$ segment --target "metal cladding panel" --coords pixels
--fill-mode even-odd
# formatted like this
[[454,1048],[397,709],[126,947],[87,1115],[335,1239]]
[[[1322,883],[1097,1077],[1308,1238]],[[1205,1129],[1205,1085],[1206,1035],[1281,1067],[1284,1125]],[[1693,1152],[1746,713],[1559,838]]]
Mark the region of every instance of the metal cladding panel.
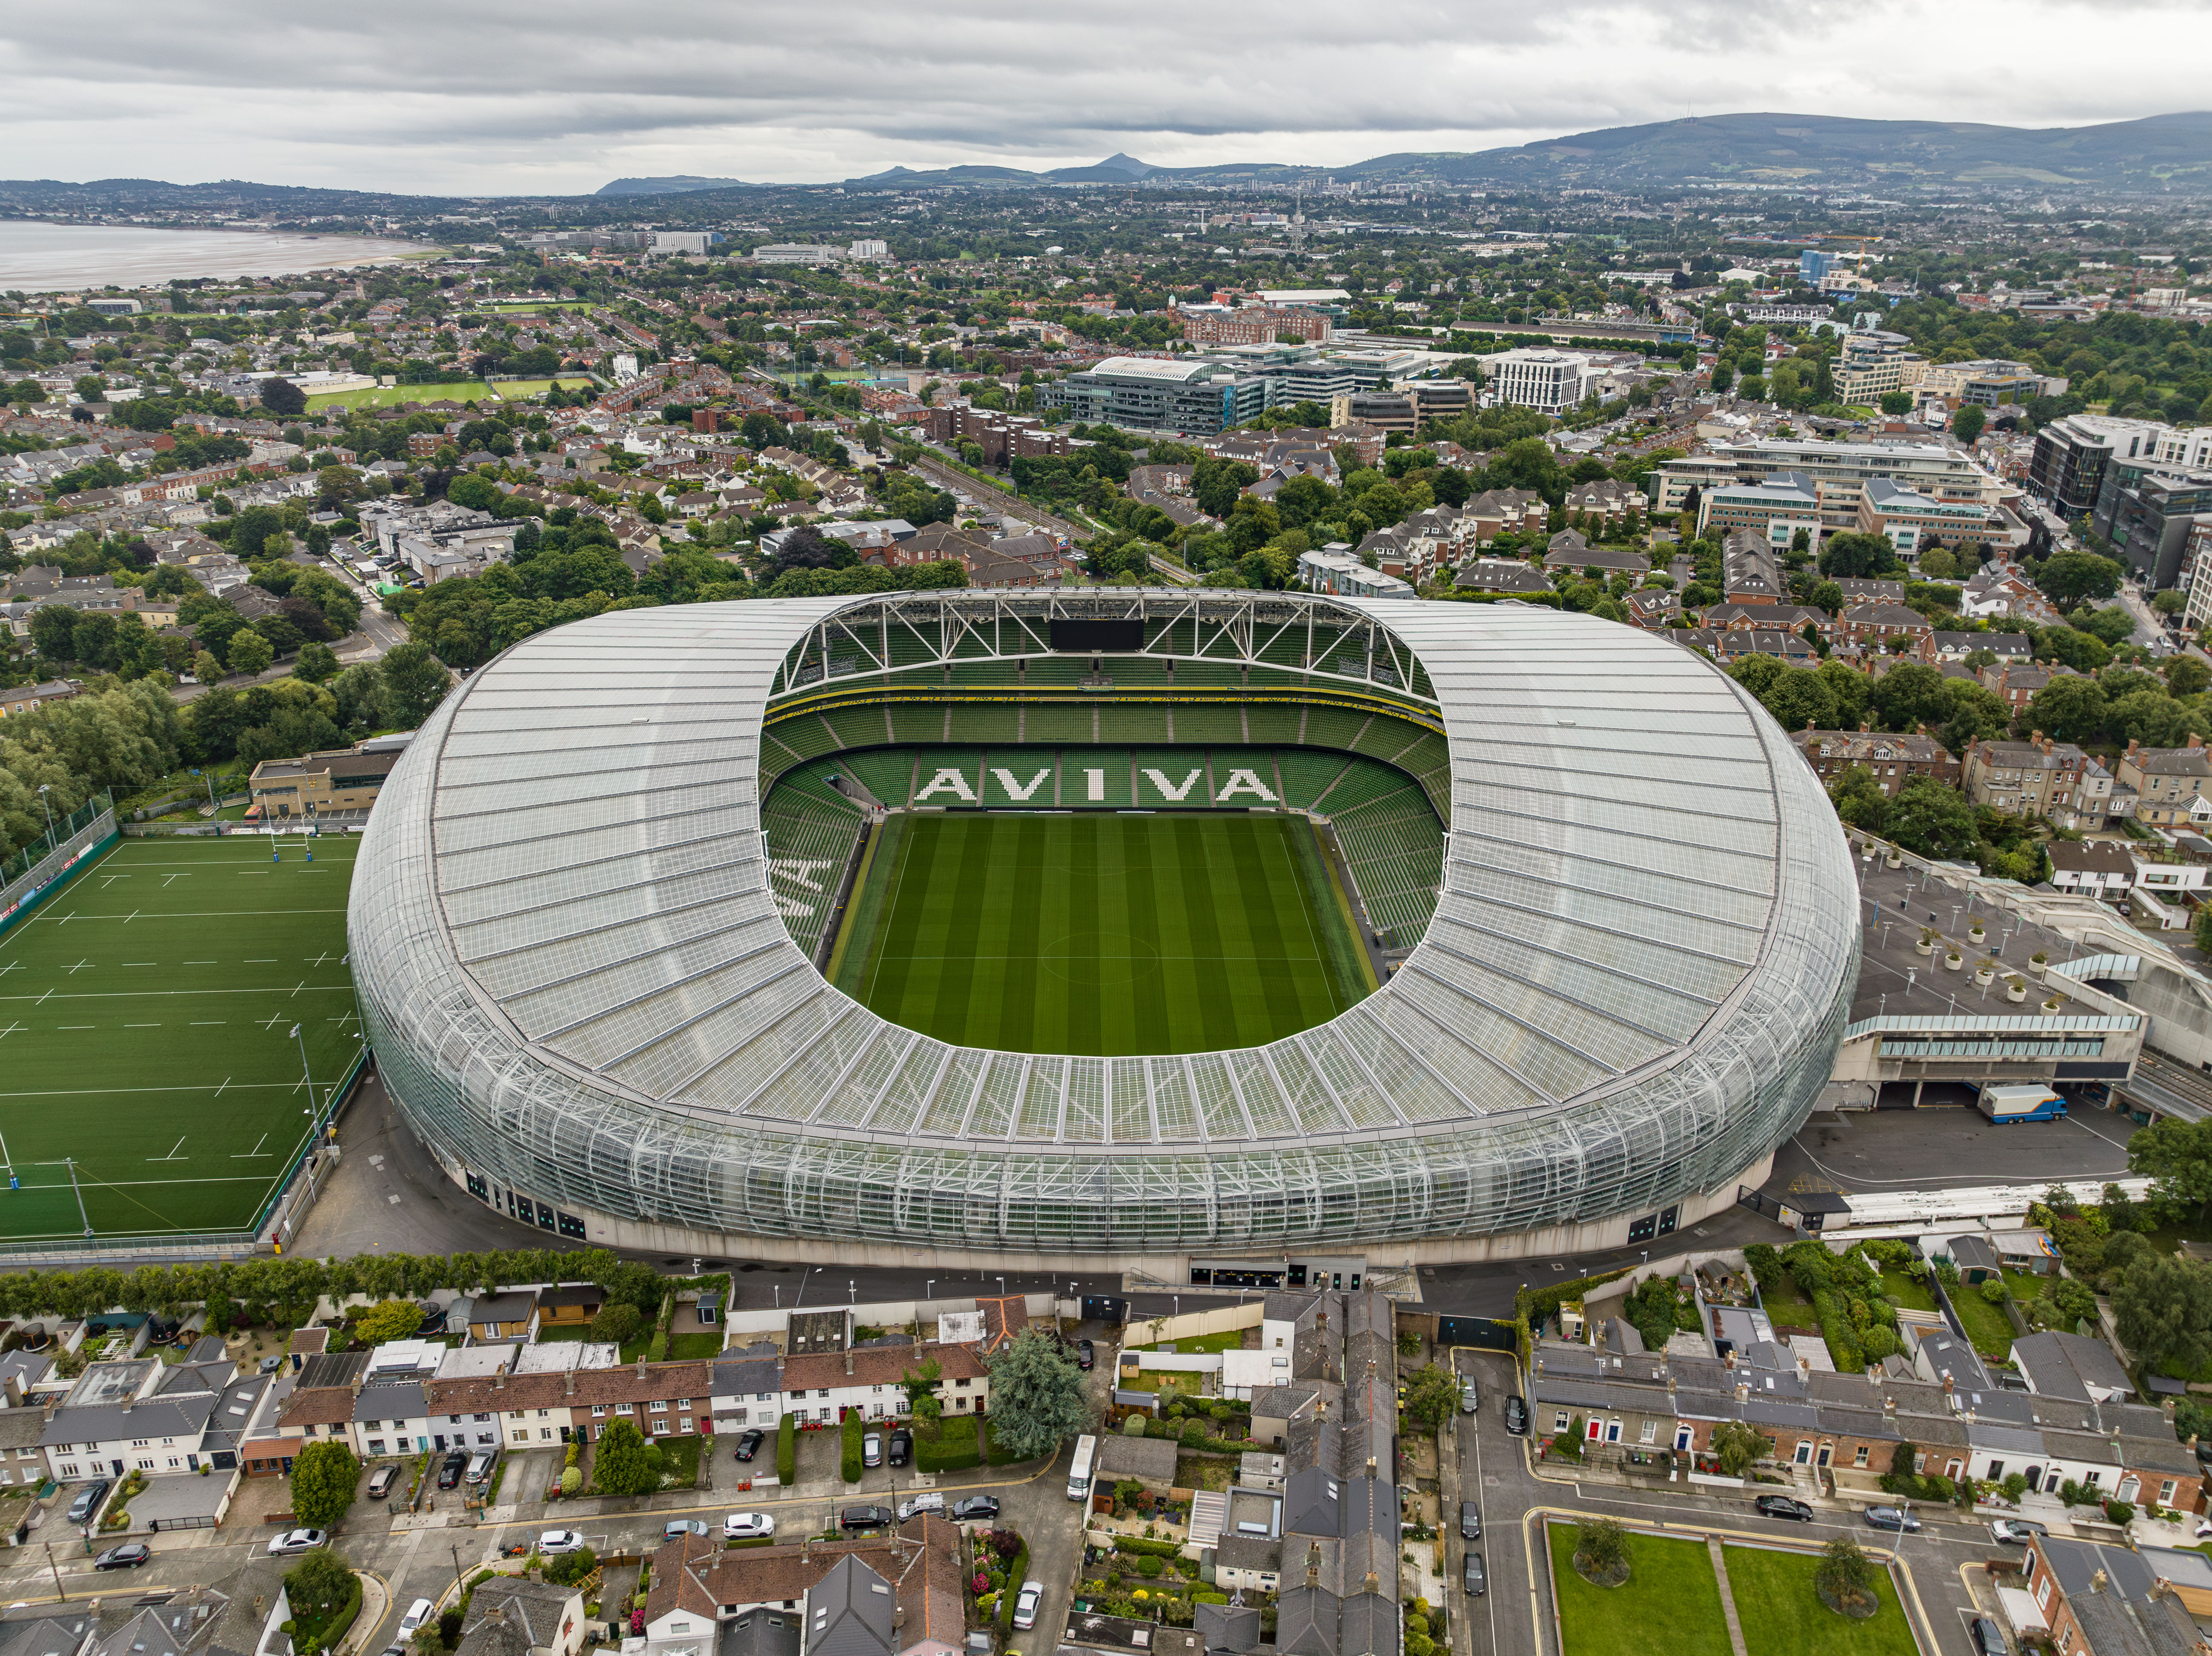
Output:
[[[475,675],[436,711],[389,779],[361,850],[349,925],[364,1012],[391,1090],[422,1134],[450,1158],[542,1195],[620,1216],[729,1233],[1130,1252],[1502,1232],[1651,1209],[1723,1178],[1796,1129],[1829,1072],[1857,961],[1855,888],[1843,839],[1814,774],[1754,701],[1708,663],[1660,637],[1547,609],[1087,589],[1022,595],[954,592],[755,602],[614,612],[530,638]],[[780,912],[760,832],[763,719],[772,706],[834,689],[915,684],[915,664],[1036,656],[1052,621],[1151,618],[1209,658],[1304,673],[1303,695],[1383,692],[1445,731],[1451,768],[1443,887],[1426,933],[1389,983],[1334,1021],[1260,1049],[1178,1057],[1085,1059],[962,1050],[890,1025],[823,981]],[[835,731],[812,719],[787,727],[817,744]]]

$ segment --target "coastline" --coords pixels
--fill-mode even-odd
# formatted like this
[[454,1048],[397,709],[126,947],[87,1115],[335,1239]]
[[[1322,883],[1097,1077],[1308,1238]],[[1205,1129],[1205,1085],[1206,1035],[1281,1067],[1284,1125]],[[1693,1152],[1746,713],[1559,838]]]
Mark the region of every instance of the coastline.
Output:
[[112,287],[125,291],[160,288],[176,280],[259,280],[435,259],[453,251],[445,244],[354,232],[291,229],[258,225],[109,223],[21,214],[0,218],[0,289],[13,288],[28,294],[64,294]]

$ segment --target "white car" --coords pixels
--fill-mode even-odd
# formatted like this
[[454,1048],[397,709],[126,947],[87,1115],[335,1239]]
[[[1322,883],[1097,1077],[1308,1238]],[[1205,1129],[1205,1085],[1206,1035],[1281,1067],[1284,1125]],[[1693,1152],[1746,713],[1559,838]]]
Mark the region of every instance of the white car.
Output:
[[400,1621],[396,1643],[404,1644],[410,1636],[434,1612],[434,1602],[427,1598],[418,1598],[409,1608]]
[[574,1552],[583,1548],[586,1544],[584,1536],[579,1532],[565,1530],[543,1532],[538,1540],[535,1550],[542,1556],[557,1556]]
[[722,1526],[725,1538],[732,1540],[770,1538],[775,1533],[775,1520],[767,1513],[739,1512],[728,1514]]
[[269,1556],[278,1556],[305,1552],[325,1545],[326,1541],[325,1532],[316,1529],[301,1528],[285,1532],[272,1538],[267,1548]]
[[1040,1580],[1031,1580],[1024,1582],[1019,1591],[1012,1618],[1013,1628],[1019,1630],[1027,1630],[1035,1628],[1044,1586]]

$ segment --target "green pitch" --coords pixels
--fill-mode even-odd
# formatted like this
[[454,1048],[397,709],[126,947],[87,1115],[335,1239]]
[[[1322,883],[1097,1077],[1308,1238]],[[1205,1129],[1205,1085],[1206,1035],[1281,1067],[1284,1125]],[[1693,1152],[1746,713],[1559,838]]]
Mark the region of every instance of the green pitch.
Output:
[[64,1156],[74,1158],[87,1221],[100,1235],[233,1230],[252,1225],[290,1169],[310,1126],[298,1025],[319,1108],[351,1066],[361,1045],[345,943],[344,913],[357,840],[336,835],[308,840],[265,838],[123,840],[0,939],[0,1152],[21,1188],[9,1190],[0,1169],[0,1240],[79,1237],[83,1228]]
[[956,1044],[1031,1052],[1103,1055],[1184,1052],[1252,1046],[1285,1036],[1333,1018],[1367,991],[1362,958],[1304,818],[1238,813],[1098,814],[902,814],[890,818],[854,905],[853,930],[836,974],[839,985],[888,1020]]

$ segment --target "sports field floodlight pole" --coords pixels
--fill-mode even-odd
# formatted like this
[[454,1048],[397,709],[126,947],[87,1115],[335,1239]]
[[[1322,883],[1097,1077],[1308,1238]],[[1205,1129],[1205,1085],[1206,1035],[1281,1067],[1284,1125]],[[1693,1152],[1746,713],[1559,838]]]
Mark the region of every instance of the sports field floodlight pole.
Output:
[[309,1103],[306,1113],[309,1114],[315,1131],[320,1131],[321,1123],[316,1115],[315,1099],[301,1025],[295,1022],[289,1034],[298,1040],[302,1057],[303,1076],[307,1087]]
[[52,785],[40,785],[38,790],[45,810],[50,851],[53,846],[53,833],[50,800],[46,798],[50,792]]
[[81,1222],[83,1226],[83,1236],[90,1240],[94,1234],[83,1204],[81,1187],[77,1180],[76,1159],[72,1157],[63,1157],[57,1162],[45,1162],[38,1165],[64,1165],[69,1170],[73,1191],[79,1208]]

